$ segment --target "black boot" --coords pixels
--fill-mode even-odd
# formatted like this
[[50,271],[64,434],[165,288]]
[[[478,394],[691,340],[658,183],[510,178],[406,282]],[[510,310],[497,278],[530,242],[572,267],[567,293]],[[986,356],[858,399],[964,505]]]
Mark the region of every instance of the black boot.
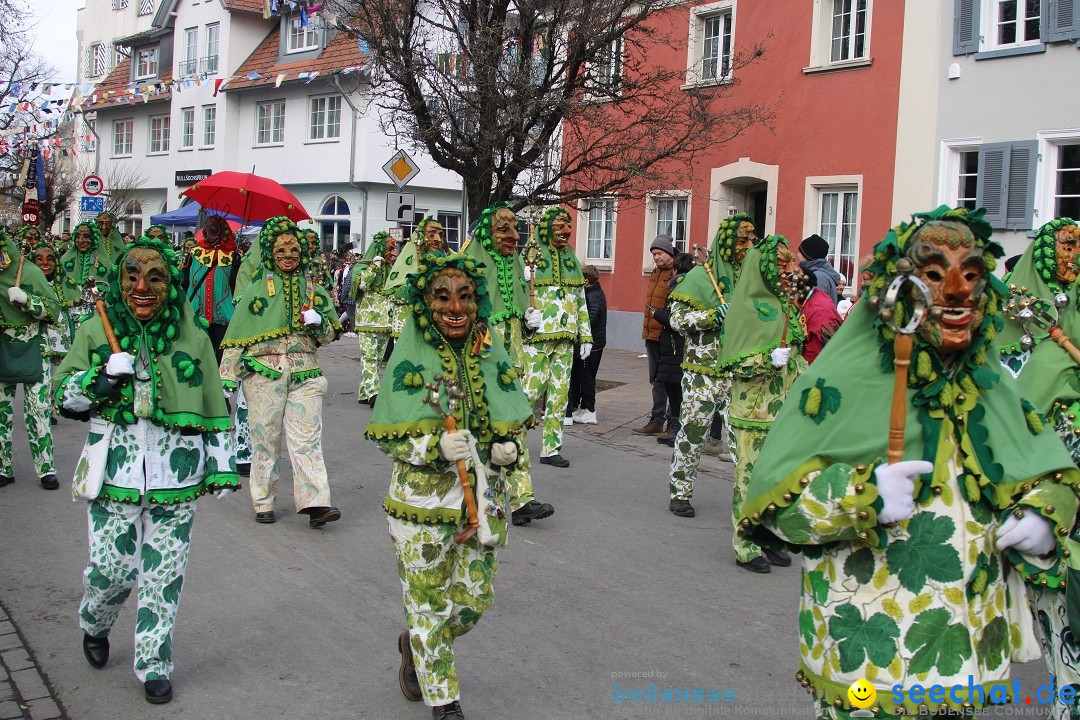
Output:
[[328,523],[340,519],[341,515],[340,510],[335,507],[315,507],[305,508],[301,512],[309,515],[309,527],[316,528],[322,527]]
[[464,720],[464,716],[462,710],[458,701],[454,701],[448,704],[432,708],[432,716],[433,720]]
[[97,638],[93,637],[88,634],[84,634],[83,643],[82,643],[84,655],[90,665],[97,669],[103,668],[107,663],[109,656],[110,646],[108,637]]
[[529,523],[533,520],[539,520],[550,516],[554,513],[554,509],[552,505],[547,503],[543,503],[533,500],[523,506],[517,510],[512,512],[512,524],[516,526],[524,525]]
[[410,644],[410,636],[407,629],[400,635],[398,640],[399,652],[402,656],[398,676],[400,689],[407,700],[414,702],[422,700],[422,691],[417,676],[412,652]]
[[167,679],[146,680],[144,684],[145,697],[147,701],[152,704],[162,704],[170,702],[173,697],[171,682]]
[[39,479],[43,489],[50,490],[54,490],[59,488],[59,483],[55,474],[51,473]]

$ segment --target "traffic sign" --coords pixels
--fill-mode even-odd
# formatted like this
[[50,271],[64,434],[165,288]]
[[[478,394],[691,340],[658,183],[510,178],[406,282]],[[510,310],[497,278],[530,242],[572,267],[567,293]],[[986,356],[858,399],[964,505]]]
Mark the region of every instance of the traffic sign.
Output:
[[399,150],[381,167],[387,175],[399,189],[403,188],[407,183],[419,173],[420,169],[408,154],[403,150]]
[[102,180],[99,176],[91,174],[85,177],[82,184],[82,187],[85,193],[90,196],[96,196],[101,194],[104,189],[104,184]]
[[413,213],[415,205],[415,193],[408,193],[388,192],[386,200],[386,220],[392,222],[402,222],[411,223],[413,220]]
[[82,196],[80,199],[80,212],[85,213],[100,213],[104,212],[104,197],[88,196]]

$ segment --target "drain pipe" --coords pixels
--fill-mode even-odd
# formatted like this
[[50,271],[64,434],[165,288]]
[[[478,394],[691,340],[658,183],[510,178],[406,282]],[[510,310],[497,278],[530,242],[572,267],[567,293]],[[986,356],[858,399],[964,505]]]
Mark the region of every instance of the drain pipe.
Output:
[[361,217],[360,250],[366,249],[367,235],[368,190],[364,184],[356,182],[355,178],[356,152],[356,137],[359,111],[350,96],[342,89],[339,75],[332,75],[334,84],[352,111],[349,162],[349,185],[362,193],[363,199],[363,211]]

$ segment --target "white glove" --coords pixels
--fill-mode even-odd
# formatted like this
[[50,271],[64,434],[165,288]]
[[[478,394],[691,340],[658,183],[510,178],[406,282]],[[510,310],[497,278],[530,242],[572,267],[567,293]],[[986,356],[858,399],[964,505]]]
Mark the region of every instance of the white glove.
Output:
[[580,346],[580,350],[579,352],[581,361],[588,358],[592,351],[592,343],[582,343]]
[[997,547],[999,551],[1012,547],[1023,553],[1039,556],[1046,555],[1054,550],[1057,542],[1054,536],[1050,522],[1033,510],[1028,509],[1020,519],[1011,514],[996,532]]
[[885,525],[908,519],[914,512],[915,507],[914,496],[914,478],[919,475],[932,472],[934,468],[932,463],[920,460],[904,461],[890,465],[879,465],[874,472],[878,493],[882,501],[882,509],[878,514],[878,524]]
[[318,312],[313,309],[309,309],[302,312],[302,318],[305,325],[312,326],[321,326],[323,318]]
[[377,268],[382,266],[385,262],[385,258],[381,255],[376,255],[371,260],[372,264]]
[[469,446],[469,442],[471,435],[468,430],[458,430],[454,432],[444,432],[441,436],[438,443],[440,456],[445,460],[450,461],[454,461],[466,459],[470,455]]
[[8,289],[8,299],[13,305],[24,306],[28,303],[28,297],[25,291],[18,287],[13,286]]
[[497,466],[504,466],[513,463],[518,457],[518,452],[516,444],[510,441],[499,443],[494,443],[491,448],[491,463]]
[[774,367],[779,368],[786,366],[789,360],[791,348],[787,347],[778,347],[771,351],[770,356],[771,361]]
[[527,282],[531,279],[532,275],[532,268],[528,265],[524,265],[523,272],[524,278]]
[[235,492],[234,488],[225,487],[217,490],[216,495],[219,500]]
[[538,309],[529,307],[524,314],[525,323],[527,327],[534,330],[539,329],[542,323],[542,317],[540,312]]
[[236,393],[236,387],[223,386],[223,392],[225,399],[231,401],[234,397]]
[[105,367],[105,372],[107,379],[111,384],[116,385],[123,377],[134,375],[134,359],[131,354],[124,352],[120,352],[111,354]]

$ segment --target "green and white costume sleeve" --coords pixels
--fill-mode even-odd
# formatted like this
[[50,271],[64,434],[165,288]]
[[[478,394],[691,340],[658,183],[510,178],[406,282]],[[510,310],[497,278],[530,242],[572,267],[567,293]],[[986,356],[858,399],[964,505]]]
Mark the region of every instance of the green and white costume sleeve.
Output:
[[[29,258],[24,259],[20,287],[27,295],[26,306],[16,306],[9,301],[8,291],[14,284],[20,262],[17,246],[0,230],[0,336],[0,342],[25,343],[36,345],[42,372],[41,381],[24,386],[23,411],[32,458],[38,478],[55,473],[53,442],[51,429],[50,392],[51,368],[46,348],[47,328],[57,320],[61,308],[52,286]],[[0,439],[0,476],[14,478],[13,461],[14,419],[17,385],[0,382]]]
[[[1073,527],[1080,474],[1050,427],[1038,419],[1011,376],[992,355],[1005,286],[991,275],[986,315],[969,348],[952,357],[948,370],[938,350],[916,338],[909,372],[903,458],[932,461],[935,472],[915,479],[915,514],[886,528],[876,521],[881,508],[873,470],[886,459],[893,382],[893,332],[880,322],[869,299],[858,304],[823,352],[795,383],[766,440],[750,482],[739,526],[761,543],[781,543],[801,551],[803,564],[799,618],[800,683],[828,701],[818,717],[850,718],[847,687],[861,677],[877,686],[877,717],[898,713],[891,686],[981,685],[983,704],[1007,702],[1011,661],[1031,661],[1038,653],[1023,595],[1023,578],[1056,587],[1064,576],[1063,543],[1048,557],[1034,557],[1011,550],[997,552],[994,533],[1017,508],[1041,514],[1063,540]],[[954,220],[971,226],[991,270],[1001,250],[989,240],[991,231],[977,212],[942,207],[895,228],[876,249],[869,295],[883,294],[919,220]],[[917,714],[918,703],[905,698],[903,713]],[[947,707],[959,711],[960,704],[946,697]],[[896,312],[910,312],[905,298]]]

